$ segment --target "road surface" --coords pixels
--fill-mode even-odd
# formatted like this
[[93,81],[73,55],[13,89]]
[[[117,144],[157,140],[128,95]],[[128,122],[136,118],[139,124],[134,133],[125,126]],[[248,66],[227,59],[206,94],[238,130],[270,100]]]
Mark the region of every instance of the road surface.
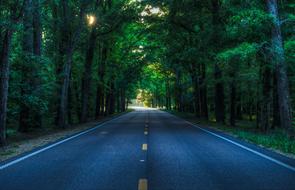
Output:
[[32,190],[148,190],[187,190],[220,189],[229,190],[276,189],[280,190],[289,189],[295,190],[295,161],[280,155],[241,141],[218,132],[194,126],[183,120],[163,111],[147,109],[140,109],[114,119],[86,132],[39,149],[0,164],[0,190],[7,190],[21,189]]

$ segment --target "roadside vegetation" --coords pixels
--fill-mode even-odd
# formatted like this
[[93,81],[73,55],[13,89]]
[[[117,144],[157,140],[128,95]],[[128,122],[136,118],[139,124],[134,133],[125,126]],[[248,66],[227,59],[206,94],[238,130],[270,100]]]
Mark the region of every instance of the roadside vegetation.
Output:
[[237,121],[236,127],[232,127],[216,123],[217,122],[197,119],[192,113],[183,113],[175,111],[170,111],[168,112],[191,122],[200,126],[205,127],[213,128],[213,129],[221,131],[233,136],[251,143],[253,143],[272,150],[277,151],[286,155],[290,157],[295,158],[295,139],[290,140],[285,134],[284,129],[279,129],[271,130],[267,132],[263,132],[255,126],[255,123],[241,120],[242,121]]

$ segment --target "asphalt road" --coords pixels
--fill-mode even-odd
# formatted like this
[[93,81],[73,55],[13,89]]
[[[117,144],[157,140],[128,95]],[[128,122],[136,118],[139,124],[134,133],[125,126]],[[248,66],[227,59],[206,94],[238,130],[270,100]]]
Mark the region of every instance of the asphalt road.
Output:
[[295,190],[295,161],[275,153],[241,141],[218,132],[194,126],[183,120],[164,112],[156,110],[143,110],[139,109],[110,121],[92,130],[39,149],[0,164],[0,190],[20,189],[31,190],[108,190],[194,190],[210,189],[239,190],[265,189],[267,190],[274,189],[282,190],[286,189]]

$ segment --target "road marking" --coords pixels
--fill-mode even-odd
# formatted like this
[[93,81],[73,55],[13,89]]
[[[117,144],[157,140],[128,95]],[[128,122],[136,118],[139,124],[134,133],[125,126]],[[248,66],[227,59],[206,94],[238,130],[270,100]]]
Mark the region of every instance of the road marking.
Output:
[[148,131],[146,131],[145,130],[144,135],[148,135]]
[[140,160],[140,162],[145,162],[145,160]]
[[123,116],[127,115],[126,114],[122,114],[124,115],[118,116],[118,117],[104,122],[98,125],[97,126],[79,133],[75,135],[69,137],[65,139],[59,141],[43,148],[41,149],[26,155],[21,157],[17,159],[0,166],[0,170],[2,170],[8,167],[18,163],[24,160],[41,153],[54,147],[78,137],[90,132],[91,132],[113,121],[117,120]]
[[138,183],[138,190],[147,190],[148,188],[148,180],[146,179],[140,179]]
[[147,144],[146,143],[142,145],[142,150],[146,151],[147,149]]
[[101,135],[105,135],[109,133],[110,132],[105,131],[100,132]]
[[202,128],[188,121],[184,120],[186,123],[207,133],[224,140],[243,149],[255,154],[272,162],[277,164],[294,172],[295,172],[295,167],[292,166],[284,163],[276,159],[272,158],[271,157],[254,150],[243,145],[233,141],[227,138],[210,131]]

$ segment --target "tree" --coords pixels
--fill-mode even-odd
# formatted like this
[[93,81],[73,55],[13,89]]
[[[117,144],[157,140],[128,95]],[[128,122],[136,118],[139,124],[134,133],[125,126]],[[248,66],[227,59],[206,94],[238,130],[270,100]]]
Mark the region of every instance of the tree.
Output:
[[[7,20],[8,20],[8,24],[4,27],[0,29],[3,29],[3,33],[1,40],[1,45],[2,45],[0,57],[0,69],[1,73],[0,82],[0,146],[4,145],[6,142],[6,128],[7,106],[8,97],[9,77],[9,64],[10,50],[12,37],[14,30],[14,25],[17,24],[20,18],[22,13],[17,5],[17,3],[8,4],[8,6],[4,6],[1,1],[0,5],[1,7],[5,7],[6,11],[8,11],[8,15],[5,15]],[[2,30],[1,33],[2,34]]]
[[280,122],[283,128],[287,130],[289,136],[293,138],[294,137],[294,133],[292,125],[292,111],[290,103],[289,84],[286,70],[285,55],[283,45],[283,41],[281,31],[281,22],[279,18],[277,0],[267,0],[266,2],[269,14],[271,15],[273,20],[272,35],[272,46],[273,56],[276,66],[278,97],[280,116]]

